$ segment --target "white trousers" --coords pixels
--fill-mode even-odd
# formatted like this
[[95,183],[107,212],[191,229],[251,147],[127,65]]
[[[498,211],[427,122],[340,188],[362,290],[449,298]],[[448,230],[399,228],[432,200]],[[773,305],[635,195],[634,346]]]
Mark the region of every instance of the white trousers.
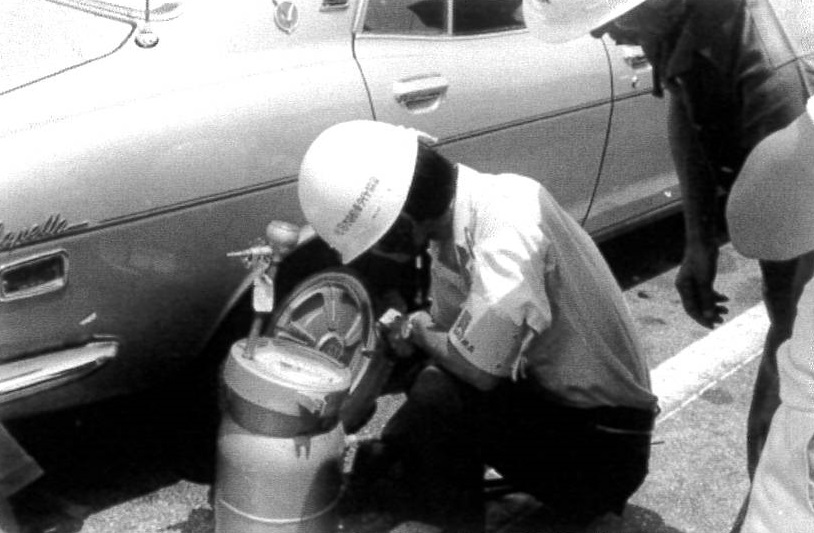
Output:
[[814,533],[814,411],[804,411],[781,404],[773,418],[767,441],[761,455],[751,490],[749,506],[741,533]]

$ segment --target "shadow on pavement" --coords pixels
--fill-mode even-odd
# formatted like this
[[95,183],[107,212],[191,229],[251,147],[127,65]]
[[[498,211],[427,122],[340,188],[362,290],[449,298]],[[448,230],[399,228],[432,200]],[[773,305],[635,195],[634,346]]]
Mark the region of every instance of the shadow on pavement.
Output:
[[24,447],[40,464],[46,473],[42,483],[49,493],[63,501],[73,516],[86,516],[151,493],[184,480],[200,483],[210,483],[214,475],[214,438],[218,413],[211,407],[189,408],[179,391],[155,390],[150,393],[26,419],[4,422]]
[[629,505],[624,514],[625,522],[629,522],[634,529],[622,529],[619,533],[684,533],[683,531],[665,524],[664,520],[659,514],[652,510],[634,505]]
[[623,290],[631,287],[645,280],[658,276],[680,264],[684,247],[684,222],[682,214],[677,214],[599,244],[599,248],[606,259]]
[[210,533],[214,532],[214,510],[207,508],[196,508],[191,511],[188,519],[184,522],[173,524],[164,529],[163,531],[183,533]]
[[[599,247],[610,266],[623,290],[627,289],[643,281],[657,276],[680,264],[683,256],[685,235],[683,214],[679,212],[647,224],[600,243]],[[721,198],[717,212],[716,225],[718,245],[722,246],[729,241],[728,232],[724,216],[726,199]]]
[[[591,533],[686,533],[664,523],[664,519],[657,513],[649,509],[634,505],[629,505],[626,509],[621,520],[612,521],[606,525],[601,525],[590,530]],[[564,523],[559,522],[543,509],[540,508],[536,510],[493,530],[493,533],[582,533],[586,529]]]

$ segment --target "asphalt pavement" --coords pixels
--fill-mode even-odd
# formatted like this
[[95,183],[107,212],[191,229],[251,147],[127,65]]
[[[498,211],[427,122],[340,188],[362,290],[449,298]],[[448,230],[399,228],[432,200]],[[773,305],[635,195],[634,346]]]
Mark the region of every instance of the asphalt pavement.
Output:
[[[685,316],[673,286],[680,246],[680,236],[661,227],[637,236],[637,242],[611,243],[602,247],[621,282],[648,349],[654,386],[663,410],[656,425],[649,476],[631,501],[621,521],[607,528],[607,533],[706,533],[727,532],[749,487],[745,467],[745,421],[760,348],[767,321],[760,299],[760,281],[757,265],[738,256],[728,244],[721,249],[718,289],[730,296],[730,312],[725,324],[710,332]],[[212,533],[214,529],[214,515],[208,499],[209,483],[179,476],[172,463],[178,453],[167,453],[167,446],[184,446],[184,442],[169,444],[160,434],[172,425],[171,419],[155,426],[150,418],[158,418],[158,404],[146,412],[135,407],[118,407],[106,416],[116,421],[112,424],[96,415],[61,418],[46,431],[37,431],[31,423],[18,425],[25,444],[45,458],[52,491],[67,504],[70,511],[84,520],[82,533],[155,532]],[[492,533],[566,533],[566,527],[553,525],[539,504],[522,493],[510,493],[492,502]],[[382,398],[378,414],[360,437],[373,436],[401,401],[398,396]],[[416,524],[399,526],[393,533],[429,533],[433,529]]]

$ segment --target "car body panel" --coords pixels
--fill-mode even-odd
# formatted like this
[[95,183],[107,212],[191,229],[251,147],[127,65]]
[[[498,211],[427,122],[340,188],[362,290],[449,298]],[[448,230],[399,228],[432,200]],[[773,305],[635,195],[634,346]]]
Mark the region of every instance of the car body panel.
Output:
[[[102,370],[81,381],[49,391],[48,403],[61,406],[158,384],[179,369],[188,355],[200,351],[224,304],[246,273],[240,265],[225,256],[238,243],[264,232],[263,214],[269,204],[288,197],[291,210],[279,209],[279,216],[297,217],[295,186],[292,182],[260,192],[237,196],[209,204],[204,208],[186,208],[119,224],[112,224],[60,240],[61,249],[68,253],[71,266],[67,285],[63,291],[21,301],[5,303],[0,329],[11,334],[3,337],[2,354],[36,354],[83,344],[99,338],[113,338],[120,343],[121,353]],[[30,409],[26,398],[4,405],[10,415]],[[201,233],[217,227],[206,242],[209,248],[205,254],[200,253]],[[30,253],[50,249],[48,243],[32,246]],[[44,322],[43,318],[58,316],[60,322]],[[43,399],[30,398],[41,403]]]
[[614,91],[614,105],[608,144],[597,189],[593,198],[589,215],[584,225],[596,238],[605,238],[622,230],[641,218],[678,206],[680,193],[666,133],[665,119],[667,112],[667,98],[653,98],[652,69],[639,46],[616,46],[605,36],[613,76]]
[[[450,158],[487,172],[515,172],[542,180],[576,218],[582,219],[598,177],[610,113],[611,83],[602,42],[588,37],[560,45],[546,45],[522,29],[466,36],[444,35],[420,36],[361,34],[355,42],[356,55],[369,88],[378,120],[410,126],[438,137],[440,150]],[[413,87],[415,91],[436,89],[444,93],[424,105],[409,106],[398,98]]]
[[[246,271],[225,254],[261,236],[268,221],[276,217],[303,224],[296,196],[295,180],[300,160],[311,140],[328,125],[345,119],[372,118],[366,93],[349,45],[341,49],[326,38],[324,48],[296,54],[284,48],[209,56],[206,68],[191,61],[179,64],[180,49],[168,20],[166,30],[157,25],[163,47],[147,50],[130,43],[120,52],[0,97],[0,114],[9,118],[0,129],[1,178],[6,192],[1,198],[0,269],[59,248],[69,264],[63,289],[0,304],[0,359],[10,361],[80,345],[97,338],[116,338],[121,353],[101,370],[82,381],[1,406],[4,416],[73,404],[138,388],[158,380],[192,353],[198,353]],[[321,13],[315,6],[312,17],[342,18],[345,29],[351,27],[351,12]],[[288,37],[266,18],[268,34],[284,41]],[[304,107],[313,113],[312,120],[302,121]]]
[[[416,37],[359,34],[366,5],[352,0],[293,1],[241,0],[228,3],[212,0],[154,5],[149,26],[134,0],[124,9],[100,0],[44,0],[48,10],[71,10],[67,20],[108,17],[116,39],[104,30],[81,62],[61,55],[40,70],[16,70],[0,100],[0,278],[0,317],[0,391],[11,369],[93,353],[104,354],[97,368],[78,379],[9,399],[0,396],[0,418],[22,416],[94,401],[179,378],[176,370],[195,362],[249,285],[243,265],[225,255],[253,244],[273,218],[304,224],[295,191],[299,163],[310,142],[326,127],[342,120],[375,119],[408,125],[440,137],[438,148],[446,155],[484,171],[522,173],[541,180],[577,218],[597,212],[592,232],[624,223],[625,204],[648,214],[651,200],[636,191],[638,184],[661,174],[666,154],[641,151],[624,140],[665,135],[660,101],[612,93],[620,74],[610,68],[607,44],[587,38],[563,45],[545,45],[517,27],[465,36],[449,34]],[[14,64],[24,64],[25,46],[15,46]],[[395,96],[416,93],[410,111]],[[613,198],[617,189],[625,192],[607,208],[594,198]],[[433,100],[439,82],[446,87],[439,100]],[[55,34],[69,42],[72,35],[64,28]],[[649,151],[662,150],[662,137]],[[516,8],[518,0],[498,0]]]

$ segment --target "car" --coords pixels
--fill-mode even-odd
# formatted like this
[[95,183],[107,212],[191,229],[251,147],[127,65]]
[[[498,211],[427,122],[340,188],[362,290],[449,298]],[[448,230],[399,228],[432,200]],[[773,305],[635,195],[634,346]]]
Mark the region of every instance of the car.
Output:
[[234,341],[249,334],[253,277],[228,253],[254,245],[272,220],[286,221],[296,229],[298,248],[277,267],[277,312],[264,331],[309,344],[339,359],[369,354],[376,342],[374,323],[392,291],[417,305],[426,282],[425,269],[385,264],[365,256],[344,271],[330,248],[307,232],[296,194],[298,166],[309,144],[326,127],[344,120],[369,119],[409,126],[438,137],[437,148],[448,157],[486,172],[516,172],[541,180],[598,241],[676,209],[681,199],[666,139],[666,103],[651,96],[651,73],[641,50],[586,36],[564,44],[545,44],[525,30],[520,0],[195,0],[6,0],[0,8],[5,25],[0,86],[0,326],[0,418],[11,419],[87,404],[188,378],[195,368],[215,369]]

